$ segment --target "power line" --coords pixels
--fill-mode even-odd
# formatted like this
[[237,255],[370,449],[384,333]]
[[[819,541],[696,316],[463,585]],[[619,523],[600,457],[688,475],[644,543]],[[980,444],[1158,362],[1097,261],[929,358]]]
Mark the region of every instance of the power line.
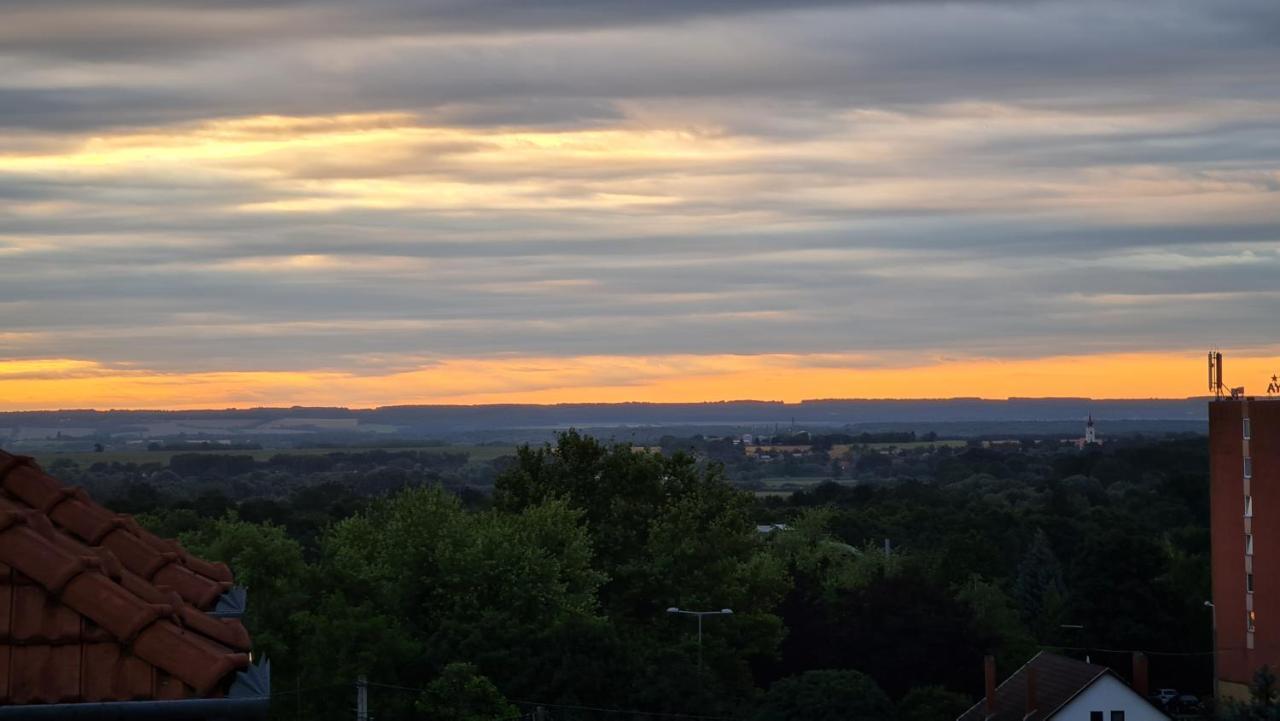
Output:
[[[1150,651],[1131,649],[1115,649],[1091,647],[1078,647],[1047,645],[1042,645],[1040,648],[1067,651],[1125,654],[1141,653],[1148,656],[1206,656],[1213,655],[1215,651],[1192,651],[1184,652],[1162,651]],[[1219,652],[1232,649],[1222,648]]]
[[340,687],[345,688],[350,686],[350,683],[334,683],[276,692],[272,692],[270,695],[271,698],[279,698],[317,690]]
[[1280,643],[1268,643],[1251,646],[1221,646],[1214,650],[1190,651],[1154,651],[1139,649],[1119,649],[1096,647],[1077,647],[1046,644],[1039,644],[1041,649],[1068,651],[1106,653],[1125,654],[1141,653],[1148,656],[1184,657],[1195,656],[1210,656],[1227,652],[1251,650],[1255,651],[1276,648],[1280,648]]
[[[551,703],[518,699],[507,699],[511,702],[528,706],[540,706],[559,709],[589,711],[608,713],[673,718],[700,719],[707,721],[739,721],[731,717],[665,712],[644,711],[640,710]],[[370,681],[367,686],[373,687],[419,693],[426,689],[421,688],[379,683]]]
[[738,721],[732,717],[717,716],[664,712],[657,712],[610,708],[547,703],[512,699],[511,702],[529,705],[535,705],[572,710],[581,710],[638,715],[680,718],[702,719],[716,721]]

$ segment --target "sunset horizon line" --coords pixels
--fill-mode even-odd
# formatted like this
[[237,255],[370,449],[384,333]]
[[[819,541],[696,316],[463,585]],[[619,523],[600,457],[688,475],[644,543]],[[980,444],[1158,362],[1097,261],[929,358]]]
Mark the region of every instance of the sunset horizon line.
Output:
[[578,406],[676,406],[750,404],[794,406],[825,403],[937,403],[975,401],[995,403],[1017,401],[1079,401],[1103,403],[1143,402],[1212,401],[1215,396],[1207,394],[1186,396],[1110,397],[1075,396],[1069,395],[988,397],[982,396],[920,397],[883,397],[811,398],[794,401],[758,398],[740,398],[715,400],[655,401],[634,400],[626,401],[513,402],[453,403],[396,403],[364,406],[360,405],[273,405],[210,407],[166,407],[150,406],[128,407],[46,407],[0,410],[0,416],[30,413],[108,413],[117,412],[140,413],[214,413],[258,411],[323,410],[362,412],[399,409],[436,408],[496,408],[505,407],[558,408]]
[[[363,363],[350,358],[348,367],[327,369],[194,371],[118,366],[76,358],[0,361],[0,410],[201,410],[296,407],[366,409],[413,406],[533,406],[629,404],[798,403],[828,401],[910,401],[1046,399],[1113,400],[1183,400],[1210,396],[1205,354],[1187,351],[1158,353],[1102,353],[1021,358],[934,358],[898,366],[890,356],[861,353],[731,355],[727,354],[605,355],[394,359]],[[1280,368],[1274,352],[1227,352],[1225,387],[1261,391]]]

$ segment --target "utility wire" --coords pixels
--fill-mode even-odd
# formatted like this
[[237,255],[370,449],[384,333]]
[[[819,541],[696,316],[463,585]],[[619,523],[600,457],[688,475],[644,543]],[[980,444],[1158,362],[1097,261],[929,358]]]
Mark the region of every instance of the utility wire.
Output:
[[351,683],[333,683],[331,684],[320,685],[271,693],[270,697],[275,698],[280,697],[284,697],[317,690],[342,687],[350,687]]
[[666,712],[657,712],[610,708],[557,704],[511,699],[515,703],[573,710],[583,710],[638,715],[680,718],[703,719],[715,721],[738,721],[731,717],[689,714]]
[[[1169,656],[1173,657],[1186,656],[1206,656],[1213,655],[1215,651],[1193,651],[1183,652],[1161,651],[1150,651],[1130,649],[1116,649],[1089,647],[1079,647],[1048,645],[1042,645],[1041,648],[1068,651],[1125,654],[1141,653],[1148,656]],[[1223,647],[1218,651],[1232,650]]]
[[1255,644],[1252,648],[1247,646],[1220,646],[1216,650],[1188,651],[1153,651],[1138,649],[1119,649],[1096,647],[1078,647],[1047,644],[1039,644],[1040,648],[1044,649],[1070,651],[1123,654],[1141,653],[1148,656],[1186,657],[1193,656],[1210,656],[1216,653],[1250,650],[1257,651],[1280,647],[1276,642],[1269,644]]
[[[731,717],[664,712],[659,712],[614,708],[548,703],[544,702],[516,699],[509,699],[512,703],[558,709],[592,711],[608,713],[675,718],[698,719],[709,721],[738,721]],[[411,692],[421,692],[426,689],[389,684],[384,684],[370,681],[367,686]]]

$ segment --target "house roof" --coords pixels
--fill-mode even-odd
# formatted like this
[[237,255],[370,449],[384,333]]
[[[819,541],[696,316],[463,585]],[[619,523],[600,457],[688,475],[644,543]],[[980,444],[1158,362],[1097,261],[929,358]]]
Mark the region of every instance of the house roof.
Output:
[[[985,697],[959,717],[956,721],[1044,721],[1051,718],[1059,709],[1102,676],[1113,673],[1107,667],[1084,662],[1048,652],[1040,652],[996,688],[994,713],[988,715]],[[1030,671],[1035,668],[1036,710],[1028,716],[1027,710],[1027,688]]]
[[129,516],[115,514],[91,500],[82,489],[67,487],[43,471],[30,459],[0,451],[0,705],[49,704],[220,698],[225,695],[238,673],[250,667],[248,632],[238,620],[211,615],[223,594],[232,589],[232,575],[224,564],[207,562],[192,555],[175,542],[152,535]]

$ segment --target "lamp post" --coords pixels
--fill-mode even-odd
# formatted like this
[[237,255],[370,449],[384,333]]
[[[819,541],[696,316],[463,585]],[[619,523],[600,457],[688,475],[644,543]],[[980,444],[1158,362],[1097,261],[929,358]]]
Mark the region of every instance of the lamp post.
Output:
[[1216,605],[1211,601],[1205,600],[1203,606],[1211,610],[1212,645],[1211,654],[1213,673],[1213,677],[1211,687],[1211,693],[1216,703],[1218,696],[1218,671],[1217,648],[1216,613]]
[[677,607],[668,607],[667,612],[673,614],[679,614],[695,616],[697,619],[698,634],[697,639],[698,661],[699,676],[700,678],[703,664],[702,659],[702,635],[703,617],[707,616],[726,615],[733,615],[733,611],[728,608],[724,608],[717,611],[694,611],[681,609]]
[[[1081,632],[1082,637],[1085,626],[1079,624],[1060,624],[1059,628],[1064,630]],[[1082,648],[1085,652],[1085,663],[1091,663],[1091,657],[1088,652],[1088,648]]]

